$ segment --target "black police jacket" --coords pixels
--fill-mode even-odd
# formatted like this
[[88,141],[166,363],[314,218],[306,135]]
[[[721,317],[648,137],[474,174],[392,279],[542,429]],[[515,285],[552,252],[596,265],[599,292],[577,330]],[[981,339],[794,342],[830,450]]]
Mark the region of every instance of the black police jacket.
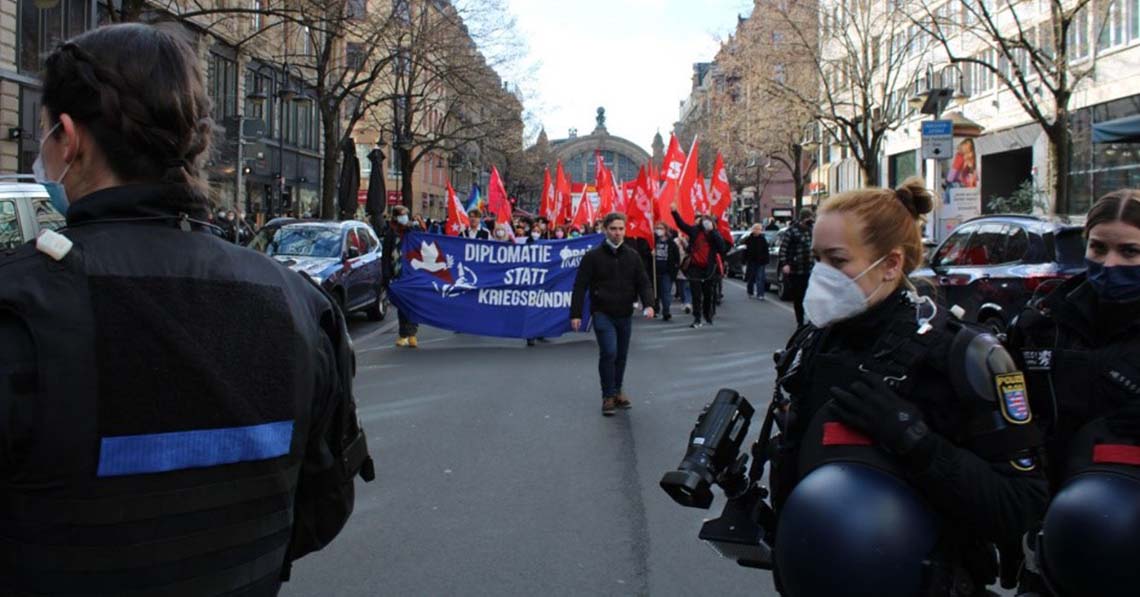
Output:
[[1029,304],[1019,316],[1009,335],[1008,346],[1026,375],[1033,409],[1046,432],[1046,450],[1049,480],[1055,491],[1074,472],[1066,463],[1073,454],[1073,439],[1090,421],[1111,415],[1128,402],[1140,399],[1140,303],[1120,305],[1102,303],[1082,274],[1066,281],[1041,300]]
[[[1003,360],[1013,365],[994,338],[966,328],[940,311],[926,334],[917,334],[916,306],[900,291],[858,316],[820,330],[808,324],[792,338],[777,367],[781,392],[787,392],[787,414],[773,451],[771,481],[776,512],[802,478],[825,462],[847,459],[873,463],[886,459],[946,523],[940,557],[946,558],[944,574],[930,590],[931,595],[973,594],[945,587],[961,586],[964,578],[978,593],[995,580],[998,571],[991,545],[999,546],[1008,562],[1015,565],[1021,538],[1043,513],[1047,500],[1046,484],[1033,450],[1040,440],[1035,428],[1004,419],[994,380],[1003,371],[991,371],[988,364]],[[839,440],[835,445],[819,429],[838,419],[830,408],[830,386],[846,387],[866,372],[898,381],[896,393],[918,405],[931,432],[905,458],[892,456],[873,446],[853,448],[876,452],[863,458]],[[1012,584],[1016,570],[1002,570],[1005,583]]]
[[228,243],[204,227],[205,207],[179,186],[137,186],[104,189],[72,203],[62,235],[74,244],[65,254],[52,256],[29,243],[0,259],[0,486],[0,592],[7,594],[275,594],[291,560],[324,546],[339,532],[353,508],[353,476],[370,465],[351,395],[353,355],[343,318],[329,297],[305,279],[257,253]]

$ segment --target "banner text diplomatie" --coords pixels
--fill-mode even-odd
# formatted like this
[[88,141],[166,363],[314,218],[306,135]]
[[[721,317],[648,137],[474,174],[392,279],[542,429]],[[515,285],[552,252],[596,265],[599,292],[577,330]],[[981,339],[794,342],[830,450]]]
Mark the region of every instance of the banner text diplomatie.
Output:
[[481,335],[522,338],[559,336],[569,330],[568,314],[574,278],[583,255],[602,241],[599,235],[556,241],[540,241],[528,244],[515,244],[414,233],[405,236],[401,253],[402,273],[391,285],[391,300],[413,321],[455,331]]

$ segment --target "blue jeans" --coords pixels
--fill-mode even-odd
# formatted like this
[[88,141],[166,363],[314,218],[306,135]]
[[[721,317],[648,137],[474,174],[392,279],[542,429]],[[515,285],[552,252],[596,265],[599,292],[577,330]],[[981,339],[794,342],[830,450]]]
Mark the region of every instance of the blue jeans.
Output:
[[592,315],[594,329],[600,351],[598,365],[603,398],[616,397],[621,391],[631,334],[631,325],[632,317],[617,318],[595,311]]
[[661,312],[662,316],[671,314],[671,308],[673,297],[672,276],[668,274],[662,273],[658,269],[657,280],[657,295],[661,303]]
[[747,292],[749,296],[755,295],[763,297],[766,291],[766,272],[764,264],[754,263],[747,265],[746,279],[747,287]]
[[680,280],[679,286],[681,287],[681,291],[683,304],[692,304],[692,293],[690,285],[687,280]]

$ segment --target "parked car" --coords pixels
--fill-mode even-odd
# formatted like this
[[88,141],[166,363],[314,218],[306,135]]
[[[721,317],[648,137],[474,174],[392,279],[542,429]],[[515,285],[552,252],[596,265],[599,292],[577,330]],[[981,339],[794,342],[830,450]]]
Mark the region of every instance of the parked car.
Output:
[[[367,224],[353,220],[340,222],[318,221],[292,221],[271,227],[272,221],[264,227],[250,244],[251,249],[263,246],[265,253],[294,270],[306,274],[328,291],[337,301],[346,314],[363,310],[370,319],[376,321],[383,319],[387,313],[388,301],[383,276],[381,243]],[[262,246],[259,237],[266,242]]]
[[35,180],[29,176],[0,178],[0,252],[6,252],[36,238],[40,230],[45,229],[53,230],[63,227],[66,223],[65,218],[52,207],[46,188],[42,185],[32,182],[18,182],[24,178]]
[[734,243],[728,252],[725,258],[725,268],[727,277],[734,277],[743,278],[745,273],[743,261],[743,256],[745,249],[745,242],[748,235],[743,233],[739,235],[734,230],[733,235]]
[[783,234],[787,227],[776,230],[766,230],[764,233],[768,241],[769,247],[769,263],[765,266],[767,290],[773,290],[780,300],[788,300],[787,290],[784,284],[783,274],[778,265],[780,247],[783,240]]
[[915,271],[912,275],[921,292],[935,294],[939,303],[949,308],[957,306],[964,310],[963,320],[982,324],[997,333],[1003,333],[1031,298],[1045,293],[1056,284],[1083,271],[1085,248],[1081,228],[1034,216],[1010,215],[990,215],[972,219],[962,224],[935,250],[928,266]]

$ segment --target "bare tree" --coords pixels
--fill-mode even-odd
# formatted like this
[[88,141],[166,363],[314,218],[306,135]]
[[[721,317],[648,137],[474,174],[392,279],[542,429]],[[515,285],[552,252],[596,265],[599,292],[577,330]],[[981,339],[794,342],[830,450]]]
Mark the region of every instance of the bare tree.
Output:
[[[1095,70],[1095,53],[1091,48],[1089,19],[1094,6],[1091,0],[1042,0],[1035,5],[1046,10],[1038,12],[1031,3],[999,3],[975,0],[953,0],[938,6],[929,0],[919,0],[914,24],[937,44],[950,63],[966,65],[974,82],[984,77],[996,78],[1002,88],[1010,92],[1027,115],[1040,126],[1049,141],[1050,161],[1050,179],[1056,213],[1068,213],[1070,206],[1068,175],[1072,160],[1069,104],[1074,92]],[[1095,30],[1103,29],[1109,9],[1119,3],[1105,2],[1092,17]]]
[[847,146],[860,167],[865,184],[878,184],[880,176],[880,157],[887,134],[899,127],[907,112],[907,95],[911,73],[907,61],[923,51],[909,27],[909,19],[880,0],[853,0],[824,5],[780,0],[769,5],[768,18],[773,20],[788,53],[786,67],[789,72],[802,70],[811,73],[817,82],[815,87],[801,85],[796,78],[770,78],[770,97],[780,97],[815,115],[824,131],[823,144],[831,138]]
[[517,56],[511,53],[513,22],[499,0],[466,0],[461,2],[443,3],[432,0],[399,0],[397,4],[394,35],[388,37],[393,60],[380,88],[381,94],[392,102],[389,114],[374,112],[372,125],[393,137],[397,162],[402,174],[403,203],[411,208],[413,198],[412,175],[421,160],[457,153],[473,154],[479,166],[485,164],[488,154],[498,150],[522,151],[521,104],[515,94],[502,83],[494,68]]
[[[809,45],[792,42],[783,23],[784,18],[799,20],[806,28],[817,21],[817,13],[807,5],[791,6],[777,0],[756,0],[753,17],[742,22],[717,58],[729,84],[728,92],[720,98],[724,106],[716,109],[715,137],[721,139],[725,157],[736,165],[734,171],[744,174],[754,169],[757,194],[773,175],[772,162],[783,167],[792,178],[796,210],[802,207],[805,189],[816,164],[815,155],[805,149],[806,142],[814,139],[814,127],[820,107],[806,100],[818,95],[819,77],[813,61],[817,54]],[[764,18],[775,9],[783,18],[775,20]]]
[[388,51],[394,31],[399,2],[385,7],[380,3],[372,3],[378,7],[369,11],[367,3],[354,0],[306,0],[300,12],[301,33],[309,38],[301,55],[293,56],[311,78],[322,127],[323,144],[321,217],[332,219],[338,211],[336,203],[341,148],[351,144],[354,131],[362,119],[390,99],[381,88],[381,83],[389,74],[395,55]]

